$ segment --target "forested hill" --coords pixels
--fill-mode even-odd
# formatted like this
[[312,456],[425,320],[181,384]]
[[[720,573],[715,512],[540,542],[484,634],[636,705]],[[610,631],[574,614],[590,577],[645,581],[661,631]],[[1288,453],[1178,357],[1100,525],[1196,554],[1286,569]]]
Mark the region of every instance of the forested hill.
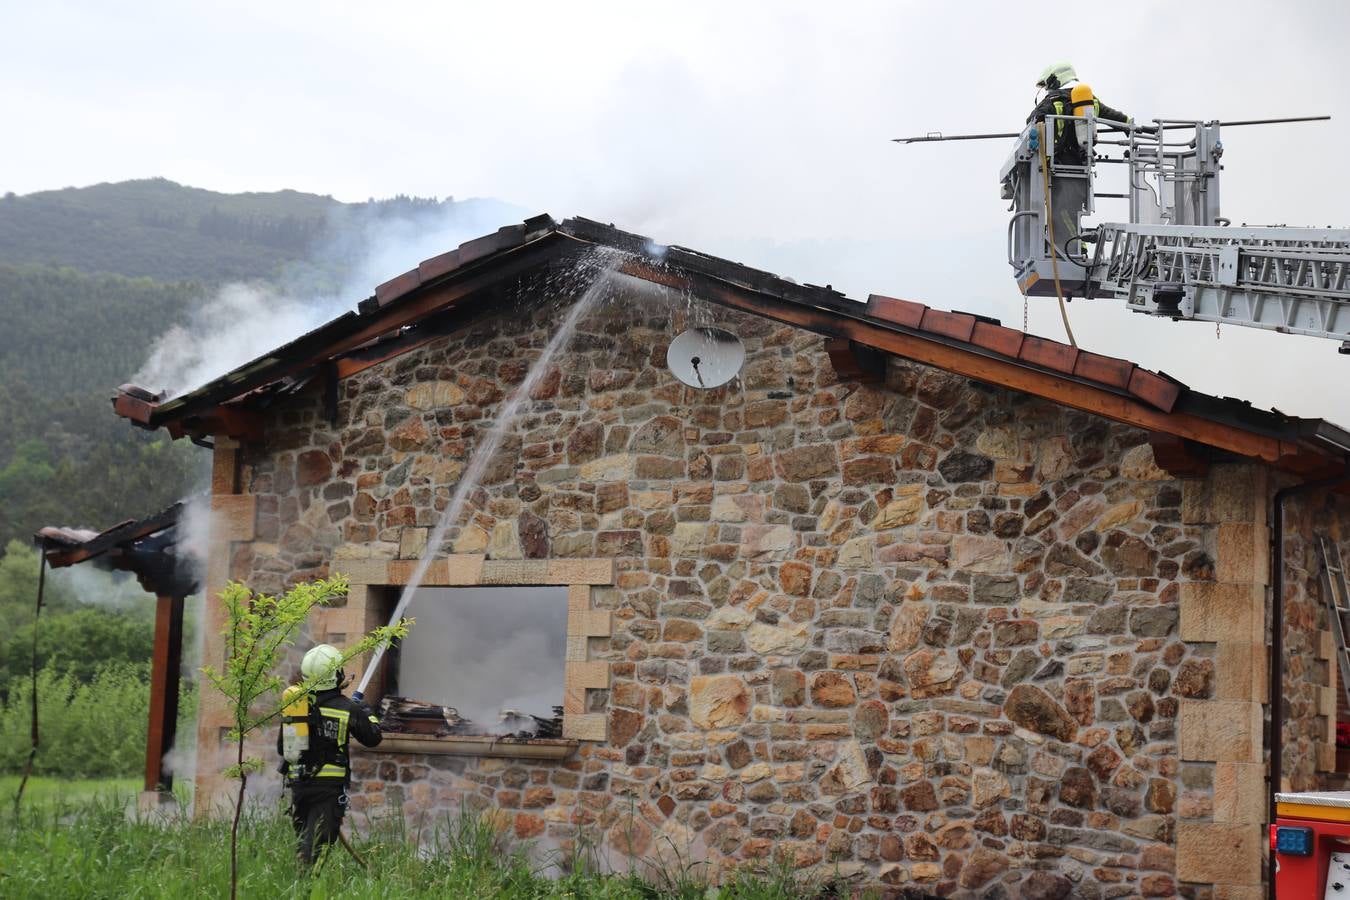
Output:
[[229,195],[180,185],[164,179],[149,179],[0,197],[0,263],[66,266],[90,272],[107,272],[169,280],[193,279],[210,281],[270,277],[286,262],[300,256],[322,234],[331,215],[345,205],[331,198],[291,191]]
[[200,462],[189,447],[173,447],[162,438],[137,431],[112,414],[109,400],[115,387],[137,369],[150,339],[183,316],[204,295],[202,286],[188,282],[161,283],[147,278],[87,274],[68,268],[0,265],[0,305],[5,321],[0,346],[0,504],[0,549],[8,539],[25,539],[44,524],[106,527],[123,519],[149,514],[171,503],[183,494],[191,467]]
[[0,197],[0,264],[40,264],[166,280],[224,281],[274,277],[287,262],[305,258],[310,250],[356,216],[388,216],[455,203],[404,196],[349,205],[328,197],[288,190],[266,193],[223,194],[156,178]]
[[[34,772],[66,776],[135,774],[143,763],[154,602],[131,578],[98,573],[91,565],[47,573],[41,629],[32,619],[39,578],[39,555],[31,545],[33,533],[45,525],[103,528],[157,512],[208,484],[210,453],[187,442],[138,429],[113,414],[109,400],[118,385],[136,376],[162,334],[179,324],[211,341],[230,339],[202,323],[202,313],[229,308],[221,289],[228,281],[271,282],[279,295],[323,297],[326,290],[362,291],[409,255],[437,253],[459,240],[523,218],[528,213],[493,201],[456,201],[402,197],[352,204],[300,192],[224,194],[155,179],[0,197],[0,624],[0,775],[24,768],[29,740],[28,672],[37,658],[43,737]],[[191,721],[195,667],[187,664],[180,715]],[[288,338],[260,330],[261,340]]]
[[347,205],[330,197],[296,192],[226,194],[151,179],[0,197],[0,423],[0,550],[11,539],[28,540],[36,528],[51,524],[104,528],[124,518],[148,515],[184,496],[207,455],[183,441],[171,445],[162,434],[139,431],[113,415],[108,401],[117,385],[131,378],[144,363],[155,339],[174,324],[182,323],[227,280],[273,280],[300,265],[312,275],[341,275],[335,270],[359,252],[370,225],[390,218],[415,223],[480,203],[403,197]]

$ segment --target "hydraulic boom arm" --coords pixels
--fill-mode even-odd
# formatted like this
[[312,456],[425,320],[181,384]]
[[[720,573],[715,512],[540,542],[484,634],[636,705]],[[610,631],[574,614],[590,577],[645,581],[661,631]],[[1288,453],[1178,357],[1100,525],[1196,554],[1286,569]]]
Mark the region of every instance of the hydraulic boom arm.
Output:
[[[1235,228],[1219,212],[1221,123],[1156,120],[1153,129],[1071,116],[1047,116],[1043,127],[1034,123],[1021,133],[1001,172],[1004,199],[1013,201],[1008,233],[1008,259],[1022,293],[1027,296],[1102,297],[1122,299],[1131,311],[1172,318],[1231,324],[1340,340],[1342,353],[1350,353],[1350,230],[1287,227]],[[1081,217],[1095,212],[1097,198],[1123,199],[1129,202],[1129,220],[1082,228]],[[1055,140],[1042,137],[1074,126],[1083,152],[1076,160],[1055,159]],[[1120,165],[1126,176],[1124,193],[1098,193],[1095,172],[1103,165]],[[1229,125],[1324,120],[1330,117],[1301,117],[1296,119],[1234,122]],[[1116,132],[1097,136],[1097,124],[1109,125]]]

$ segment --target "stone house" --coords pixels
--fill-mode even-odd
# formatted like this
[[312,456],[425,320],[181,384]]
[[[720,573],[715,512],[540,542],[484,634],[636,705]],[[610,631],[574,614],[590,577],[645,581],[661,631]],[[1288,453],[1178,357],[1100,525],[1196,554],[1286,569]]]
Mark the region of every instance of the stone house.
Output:
[[[1283,700],[1275,710],[1279,782],[1296,789],[1319,787],[1334,767],[1335,669],[1318,583],[1317,536],[1345,543],[1350,505],[1330,487],[1280,498],[1282,543],[1272,535],[1277,491],[1344,472],[1350,436],[1336,427],[1208,396],[1134,365],[1006,328],[988,319],[875,295],[865,303],[584,220],[537,218],[465,244],[383,284],[355,311],[189,394],[167,400],[128,385],[114,400],[119,415],[213,446],[211,589],[236,578],[263,592],[336,571],[353,580],[346,605],[321,612],[312,637],[339,643],[383,621],[423,554],[434,553],[425,586],[554,585],[567,605],[560,741],[519,743],[404,735],[353,756],[356,815],[424,817],[465,806],[486,811],[518,837],[564,847],[584,838],[621,864],[674,852],[721,867],[783,854],[866,886],[956,896],[1260,896],[1265,863],[1272,674]],[[599,266],[611,296],[587,313],[523,404],[511,433],[439,548],[426,541],[481,438]],[[737,380],[709,391],[685,386],[665,366],[669,340],[688,325],[719,325],[742,339],[746,357]],[[204,697],[198,726],[197,809],[221,794],[223,710]],[[1282,579],[1280,618],[1272,624],[1271,575]],[[396,677],[387,659],[371,694]]]

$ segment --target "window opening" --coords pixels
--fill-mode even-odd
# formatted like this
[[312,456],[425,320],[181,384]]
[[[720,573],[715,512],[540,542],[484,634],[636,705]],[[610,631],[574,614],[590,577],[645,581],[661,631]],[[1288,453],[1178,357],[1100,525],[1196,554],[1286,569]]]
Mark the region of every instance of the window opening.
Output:
[[568,609],[566,587],[502,587],[424,588],[416,592],[406,613],[417,621],[406,640],[385,659],[386,689],[378,707],[382,725],[387,732],[440,736],[457,735],[487,735],[521,739],[560,738]]

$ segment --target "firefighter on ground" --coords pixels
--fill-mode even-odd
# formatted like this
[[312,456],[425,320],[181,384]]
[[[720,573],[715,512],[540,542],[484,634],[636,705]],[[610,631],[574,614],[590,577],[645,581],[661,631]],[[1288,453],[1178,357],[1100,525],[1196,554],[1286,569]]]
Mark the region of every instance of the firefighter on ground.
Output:
[[351,780],[347,741],[353,736],[365,746],[374,747],[383,740],[378,721],[366,705],[342,695],[341,651],[328,644],[319,644],[305,653],[300,670],[306,680],[322,675],[308,699],[294,688],[288,689],[288,698],[293,701],[283,715],[282,732],[278,735],[277,750],[283,757],[281,771],[292,796],[291,815],[298,840],[298,857],[306,864],[312,864],[325,847],[337,842],[348,799],[346,793]]
[[[1043,121],[1048,115],[1064,116],[1085,115],[1089,105],[1095,118],[1125,123],[1133,123],[1126,114],[1104,104],[1092,95],[1090,88],[1080,83],[1071,64],[1062,62],[1050,65],[1041,74],[1035,85],[1045,93],[1027,118],[1027,123]],[[1070,255],[1063,252],[1070,239],[1079,233],[1081,215],[1087,210],[1089,181],[1085,178],[1063,176],[1054,179],[1051,188],[1051,207],[1055,238],[1063,256]],[[1053,155],[1055,163],[1077,166],[1090,166],[1087,149],[1078,137],[1081,130],[1062,119],[1056,119],[1053,130]]]

